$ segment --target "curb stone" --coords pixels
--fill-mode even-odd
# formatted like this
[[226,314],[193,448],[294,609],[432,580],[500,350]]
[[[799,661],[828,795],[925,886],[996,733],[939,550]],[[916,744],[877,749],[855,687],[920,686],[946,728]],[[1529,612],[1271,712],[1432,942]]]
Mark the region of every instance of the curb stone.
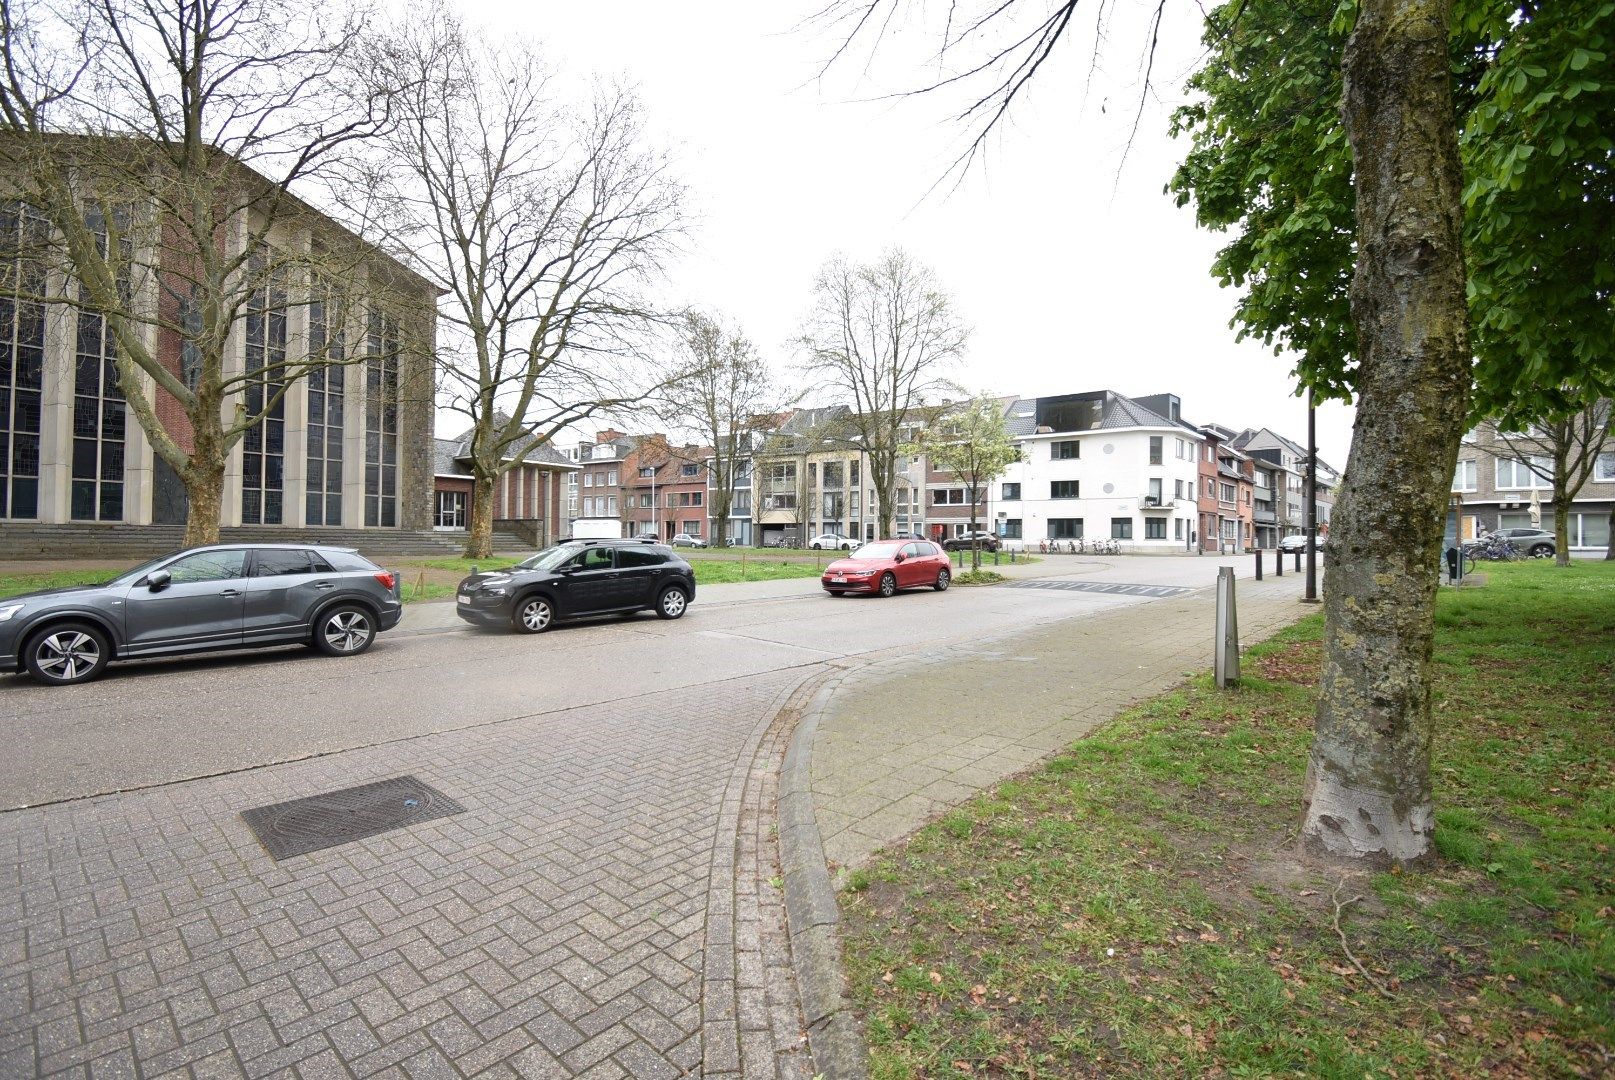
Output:
[[839,909],[826,862],[813,806],[811,786],[811,745],[828,701],[848,673],[847,669],[825,680],[801,714],[781,770],[778,805],[779,843],[791,950],[815,1071],[824,1080],[867,1080],[867,1054],[862,1029],[845,996],[838,925]]

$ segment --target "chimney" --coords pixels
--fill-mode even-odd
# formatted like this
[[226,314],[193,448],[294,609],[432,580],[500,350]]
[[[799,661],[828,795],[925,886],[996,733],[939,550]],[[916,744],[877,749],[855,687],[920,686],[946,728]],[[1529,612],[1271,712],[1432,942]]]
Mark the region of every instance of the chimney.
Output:
[[595,439],[597,444],[607,443],[623,437],[623,433],[619,432],[611,428],[596,433]]

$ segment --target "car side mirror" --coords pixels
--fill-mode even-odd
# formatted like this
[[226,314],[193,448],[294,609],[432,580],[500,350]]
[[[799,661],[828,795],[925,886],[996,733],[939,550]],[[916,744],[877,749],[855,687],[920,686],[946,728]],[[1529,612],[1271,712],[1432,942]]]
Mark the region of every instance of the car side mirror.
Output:
[[895,562],[900,563],[905,562],[907,557],[905,554],[900,552],[895,557]]
[[171,573],[167,570],[157,570],[146,576],[146,584],[151,591],[159,591],[167,587],[171,582]]

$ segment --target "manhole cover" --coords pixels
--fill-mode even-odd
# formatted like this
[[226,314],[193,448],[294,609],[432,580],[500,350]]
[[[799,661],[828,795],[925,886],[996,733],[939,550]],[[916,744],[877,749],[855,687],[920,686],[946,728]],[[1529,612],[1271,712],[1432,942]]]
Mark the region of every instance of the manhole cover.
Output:
[[273,858],[278,860],[375,836],[395,829],[464,812],[463,806],[410,775],[242,811],[241,816]]

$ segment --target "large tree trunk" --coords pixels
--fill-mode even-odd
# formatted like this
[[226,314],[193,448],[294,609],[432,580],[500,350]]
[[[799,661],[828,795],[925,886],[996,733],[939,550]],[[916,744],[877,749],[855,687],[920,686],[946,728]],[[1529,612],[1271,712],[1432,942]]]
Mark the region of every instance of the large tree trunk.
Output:
[[187,468],[179,474],[186,491],[188,504],[184,541],[185,548],[219,543],[224,479],[224,465],[219,459],[204,462],[194,455]]
[[1361,367],[1353,443],[1330,532],[1337,551],[1325,583],[1325,662],[1304,798],[1303,844],[1309,851],[1381,865],[1410,863],[1428,855],[1433,824],[1429,770],[1433,614],[1443,521],[1470,396],[1470,358],[1461,236],[1460,177],[1447,51],[1450,0],[1364,0],[1345,53],[1343,114],[1353,150],[1359,254],[1350,296]]
[[219,543],[226,456],[227,452],[222,424],[217,421],[218,407],[215,402],[192,411],[193,439],[192,451],[183,468],[176,470],[186,490],[188,505],[184,543],[186,547],[215,544]]
[[475,559],[492,558],[492,536],[494,505],[494,486],[496,478],[474,470],[472,501],[469,532],[464,557]]

